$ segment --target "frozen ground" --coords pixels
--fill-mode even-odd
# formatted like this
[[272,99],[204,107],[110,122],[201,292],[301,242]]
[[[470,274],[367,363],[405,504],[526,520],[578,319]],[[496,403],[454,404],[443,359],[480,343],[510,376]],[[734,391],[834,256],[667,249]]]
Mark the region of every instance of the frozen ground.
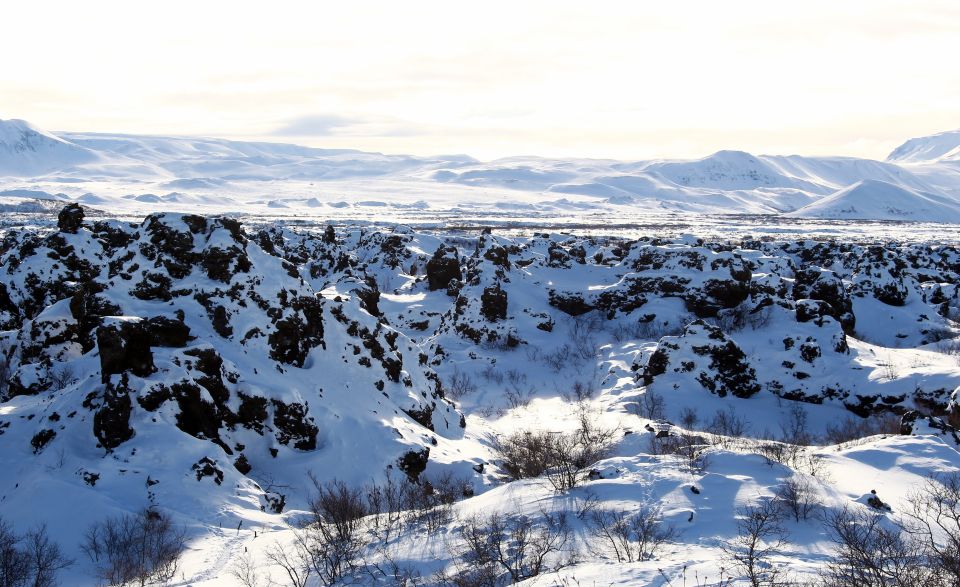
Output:
[[[930,475],[960,471],[958,423],[960,272],[954,199],[960,197],[955,133],[909,141],[884,163],[837,158],[761,157],[727,151],[693,162],[549,161],[524,157],[484,163],[462,156],[430,159],[214,140],[45,133],[11,121],[0,123],[0,208],[5,236],[0,254],[0,330],[9,366],[0,411],[0,515],[21,532],[43,521],[77,564],[61,576],[65,585],[93,585],[93,565],[78,548],[85,528],[104,517],[152,506],[188,529],[188,548],[173,585],[238,585],[232,571],[251,562],[262,584],[288,584],[287,574],[267,557],[278,543],[289,551],[311,495],[307,472],[356,485],[414,478],[419,488],[449,472],[467,488],[441,522],[411,521],[386,541],[374,540],[369,517],[362,534],[370,541],[353,584],[405,584],[385,571],[391,561],[420,578],[406,584],[439,584],[436,572],[465,572],[463,529],[472,516],[495,513],[542,522],[544,514],[567,514],[572,534],[547,567],[578,554],[577,562],[528,580],[529,585],[717,585],[746,580],[721,548],[737,536],[737,509],[769,502],[789,478],[809,481],[815,516],[784,521],[790,540],[766,561],[800,579],[815,577],[834,551],[819,517],[847,506],[865,512],[873,490],[892,510],[879,512],[889,524],[902,518],[910,494]],[[510,481],[495,441],[526,430],[561,435],[576,430],[584,417],[610,434],[610,452],[583,472],[577,487],[559,492],[543,477]],[[622,562],[593,532],[586,508],[633,513],[657,503],[675,534],[650,561]],[[664,441],[695,438],[698,458],[664,449]],[[82,203],[86,216],[75,223],[56,217],[66,203]],[[799,448],[783,453],[771,439],[795,441]]]

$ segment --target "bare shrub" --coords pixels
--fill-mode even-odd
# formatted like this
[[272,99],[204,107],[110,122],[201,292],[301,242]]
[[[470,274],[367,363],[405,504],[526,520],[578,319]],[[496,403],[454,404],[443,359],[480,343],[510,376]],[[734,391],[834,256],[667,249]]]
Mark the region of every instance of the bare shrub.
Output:
[[880,513],[861,508],[855,509],[845,507],[825,515],[825,527],[829,538],[836,545],[836,555],[826,566],[823,573],[825,583],[833,587],[912,587],[922,585],[941,585],[935,572],[929,567],[922,543],[903,532],[901,528],[890,522]]
[[683,465],[693,472],[703,472],[709,467],[708,451],[710,446],[702,435],[685,433],[671,433],[666,436],[653,435],[650,439],[649,450],[652,455],[673,456],[678,457]]
[[405,480],[396,481],[392,475],[388,474],[384,483],[371,485],[366,490],[366,499],[367,509],[371,516],[371,529],[380,541],[386,543],[400,530],[406,516],[409,502],[412,485]]
[[540,357],[544,364],[550,368],[554,373],[558,373],[569,364],[570,357],[574,351],[570,345],[565,343],[550,353],[541,353]]
[[542,573],[555,571],[574,562],[575,558],[570,556],[564,557],[564,550],[571,539],[572,533],[564,513],[542,513],[538,518],[524,515],[505,516],[498,513],[470,518],[465,521],[461,529],[461,535],[465,544],[461,557],[468,567],[486,570],[482,574],[487,577],[492,569],[497,568],[509,575],[511,582],[515,583],[537,576]]
[[258,567],[250,553],[245,552],[233,562],[228,571],[229,575],[240,585],[244,587],[258,587],[261,583],[261,577]]
[[724,410],[717,410],[714,416],[705,429],[712,434],[736,438],[743,437],[746,433],[750,423],[735,413],[734,408],[732,406]]
[[0,517],[0,586],[18,587],[29,585],[33,587],[52,587],[57,585],[57,575],[75,562],[64,555],[59,545],[51,540],[45,525],[41,525],[24,535],[19,535]]
[[21,547],[21,539],[6,522],[0,519],[0,585],[9,585],[14,586],[26,584],[30,577],[30,557]]
[[907,532],[923,545],[930,563],[947,582],[953,585],[960,585],[960,473],[955,472],[945,475],[933,476],[927,479],[920,488],[912,493],[909,498],[909,506],[905,512]]
[[697,410],[689,406],[687,406],[682,409],[680,417],[680,422],[683,427],[688,430],[694,430],[699,422],[699,414]]
[[569,337],[571,342],[574,355],[582,360],[588,360],[596,357],[598,344],[597,337],[597,333],[603,329],[603,319],[595,312],[590,312],[579,316],[571,317],[569,323]]
[[54,390],[62,390],[76,382],[77,380],[74,370],[68,365],[63,365],[55,369],[51,369],[48,373],[53,391]]
[[455,477],[450,471],[433,477],[421,476],[420,484],[411,486],[407,492],[407,506],[411,513],[413,521],[424,526],[429,533],[434,533],[453,520],[452,506],[458,499],[463,497],[467,486],[467,480]]
[[788,410],[781,423],[782,438],[784,442],[794,445],[803,446],[809,445],[814,441],[813,436],[809,431],[809,419],[807,410],[801,405],[797,403],[793,403]]
[[737,537],[722,546],[726,560],[747,577],[752,587],[777,584],[779,568],[769,564],[769,558],[778,553],[786,544],[787,533],[782,525],[780,513],[775,503],[771,501],[765,501],[757,505],[737,509]]
[[455,369],[445,389],[445,394],[450,398],[454,400],[459,400],[466,396],[471,394],[476,391],[476,387],[471,377],[466,373]]
[[891,435],[900,433],[900,423],[899,418],[892,414],[876,414],[866,418],[853,418],[849,417],[835,425],[827,425],[823,440],[828,444],[843,444],[872,436],[886,434]]
[[797,522],[808,519],[820,506],[819,496],[814,483],[804,476],[796,475],[783,481],[775,490],[776,503]]
[[144,510],[138,513],[108,518],[91,526],[86,533],[81,548],[94,565],[97,577],[111,585],[126,585],[130,584],[143,586],[151,582],[166,582],[173,578],[177,570],[180,558],[185,548],[185,529],[174,526],[170,519],[153,510]]
[[594,511],[589,519],[592,534],[613,552],[618,562],[627,563],[653,559],[660,548],[666,543],[674,539],[677,533],[675,528],[663,524],[662,508],[658,505],[642,504],[635,512],[602,510]]
[[615,434],[615,430],[604,428],[596,424],[586,412],[580,412],[580,425],[576,431],[569,433],[556,433],[545,431],[522,431],[494,440],[493,447],[501,463],[501,467],[512,480],[545,476],[556,491],[566,491],[577,486],[585,469],[609,455]]
[[355,569],[362,550],[365,545],[362,537],[363,519],[368,513],[363,492],[336,480],[322,484],[312,473],[310,477],[315,492],[310,501],[311,523],[295,533],[299,555],[293,559],[307,558],[311,570],[326,584],[334,584]]
[[665,413],[666,404],[664,398],[658,393],[648,389],[640,397],[637,402],[630,405],[630,407],[636,416],[650,420],[661,420],[665,419]]
[[285,548],[278,542],[270,546],[265,553],[266,558],[271,564],[281,567],[286,575],[289,587],[306,587],[312,572],[310,552],[305,548],[303,541],[298,538],[292,548]]

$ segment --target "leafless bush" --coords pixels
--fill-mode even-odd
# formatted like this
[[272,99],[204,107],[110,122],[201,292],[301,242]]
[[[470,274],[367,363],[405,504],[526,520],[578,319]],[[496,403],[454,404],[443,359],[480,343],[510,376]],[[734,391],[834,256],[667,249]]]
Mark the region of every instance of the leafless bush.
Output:
[[504,374],[500,370],[496,368],[496,365],[491,363],[486,366],[481,372],[481,375],[487,383],[495,383],[499,385],[503,383],[504,379]]
[[0,401],[5,401],[8,399],[7,395],[13,360],[12,355],[15,350],[14,346],[5,341],[0,340]]
[[571,317],[569,324],[569,335],[574,355],[582,360],[588,360],[596,357],[598,344],[597,339],[597,333],[601,331],[603,327],[603,319],[595,312],[590,312],[579,316]]
[[596,510],[600,503],[599,498],[596,493],[590,490],[585,490],[582,495],[573,496],[573,507],[571,508],[578,520],[583,520],[594,511]]
[[594,511],[589,518],[592,534],[613,552],[618,562],[627,563],[653,559],[662,546],[676,537],[676,529],[663,523],[662,508],[658,505],[642,504],[635,512],[602,510]]
[[775,490],[776,503],[797,522],[808,519],[820,506],[819,497],[814,483],[807,478],[800,475],[796,475],[783,481]]
[[737,438],[745,436],[749,423],[736,414],[733,407],[729,407],[725,410],[717,410],[713,418],[705,429],[712,434]]
[[362,534],[364,517],[369,511],[362,491],[335,480],[327,483],[322,483],[311,473],[310,478],[315,492],[310,499],[311,521],[302,528],[294,532],[295,542],[293,549],[284,549],[277,543],[266,553],[269,559],[284,569],[291,583],[297,586],[305,585],[313,573],[326,585],[335,584],[357,568],[360,555],[365,545]]
[[407,507],[411,512],[413,521],[422,525],[430,533],[434,533],[453,519],[452,506],[456,501],[464,496],[467,483],[464,479],[457,478],[450,471],[433,477],[421,476],[420,483],[411,487],[407,492]]
[[960,585],[960,473],[953,473],[930,477],[925,481],[921,487],[910,495],[908,508],[905,512],[907,532],[922,544],[931,565],[946,582],[952,585]]
[[455,369],[445,390],[445,394],[450,398],[454,400],[459,400],[466,396],[471,394],[476,391],[476,387],[471,377],[466,373]]
[[834,425],[827,425],[823,440],[828,444],[842,444],[881,434],[899,434],[900,428],[900,421],[894,414],[878,414],[865,418],[848,418]]
[[855,510],[847,507],[825,515],[825,525],[828,536],[836,547],[836,554],[823,570],[824,582],[831,587],[904,587],[944,585],[929,564],[922,542],[914,539],[879,513],[860,508]]
[[608,455],[616,431],[598,426],[586,413],[581,415],[579,429],[570,433],[556,433],[544,431],[523,431],[495,439],[494,447],[503,469],[512,480],[545,476],[557,491],[565,491],[577,486],[584,470]]
[[278,541],[270,546],[265,553],[267,560],[272,564],[281,568],[287,576],[289,587],[306,587],[312,572],[311,557],[304,541],[298,536],[292,548],[283,547]]
[[228,571],[230,577],[237,581],[238,584],[244,587],[259,587],[261,584],[261,577],[258,567],[250,553],[245,552],[241,556],[236,559],[230,567]]
[[699,422],[699,412],[694,408],[687,406],[682,409],[680,417],[680,422],[683,427],[688,430],[693,430]]
[[709,464],[708,452],[710,445],[702,435],[686,433],[676,433],[672,432],[666,436],[655,435],[650,438],[649,453],[655,455],[675,456],[679,458],[681,463],[693,472],[703,472],[708,468]]
[[784,442],[793,445],[805,446],[809,445],[814,441],[813,436],[809,431],[809,420],[808,413],[804,407],[797,403],[792,403],[781,423],[782,438]]
[[660,394],[649,389],[647,389],[639,398],[636,402],[630,405],[631,410],[639,417],[651,420],[661,420],[665,419],[665,400]]
[[388,542],[401,528],[407,514],[408,505],[410,501],[410,493],[413,486],[405,480],[396,481],[392,475],[388,474],[384,483],[371,485],[366,488],[366,499],[367,509],[371,516],[371,529],[379,540],[384,543]]
[[4,520],[0,519],[0,585],[15,587],[30,585],[34,587],[54,587],[57,583],[56,579],[59,572],[72,565],[73,561],[65,556],[57,543],[51,541],[45,525],[41,525],[25,535],[18,536]]
[[62,390],[76,382],[76,378],[74,370],[69,365],[63,365],[48,372],[53,391],[54,390]]
[[768,563],[769,559],[780,551],[786,544],[787,533],[782,525],[780,513],[775,503],[771,501],[765,501],[757,505],[737,509],[737,536],[721,547],[727,560],[747,577],[752,587],[778,584],[779,568]]
[[513,388],[505,390],[504,395],[507,405],[511,409],[515,409],[527,407],[532,399],[534,393],[532,389],[523,390],[518,388]]
[[541,353],[540,357],[544,364],[550,368],[555,373],[559,373],[569,363],[570,357],[573,353],[573,349],[570,345],[565,343],[550,353]]
[[86,533],[81,548],[94,565],[97,577],[111,585],[126,585],[130,584],[143,586],[150,582],[166,582],[173,578],[177,570],[180,557],[185,549],[185,529],[174,526],[170,519],[153,510],[144,510],[138,513],[108,518],[91,526]]
[[496,568],[509,575],[511,582],[516,583],[539,575],[544,572],[551,572],[573,563],[573,557],[563,555],[572,533],[564,513],[542,513],[538,518],[524,515],[505,516],[498,513],[470,518],[464,522],[460,532],[465,544],[461,557],[468,567],[487,570],[484,575],[489,576],[490,570]]

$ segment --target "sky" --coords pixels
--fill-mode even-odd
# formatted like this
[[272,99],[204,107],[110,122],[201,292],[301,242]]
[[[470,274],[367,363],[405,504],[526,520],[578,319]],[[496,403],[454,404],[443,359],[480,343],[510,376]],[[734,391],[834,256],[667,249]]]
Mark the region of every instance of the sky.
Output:
[[632,159],[701,157],[723,148],[770,154],[839,155],[882,158],[905,139],[960,128],[960,2],[936,0],[672,1],[591,2],[489,1],[219,2],[211,0],[186,2],[43,2],[5,2],[0,35],[0,118],[23,118],[46,130],[213,136],[421,155],[463,153],[486,159],[514,155]]

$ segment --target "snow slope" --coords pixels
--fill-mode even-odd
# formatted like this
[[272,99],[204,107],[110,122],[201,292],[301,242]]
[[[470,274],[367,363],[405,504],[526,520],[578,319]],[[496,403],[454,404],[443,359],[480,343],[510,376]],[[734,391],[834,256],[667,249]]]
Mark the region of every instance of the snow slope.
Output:
[[862,219],[956,223],[960,222],[960,203],[950,198],[929,193],[918,192],[878,180],[863,180],[814,202],[789,214],[797,217]]
[[[247,554],[277,583],[285,575],[266,559],[271,544],[290,544],[310,494],[307,473],[357,486],[391,476],[419,487],[450,472],[463,481],[454,517],[429,533],[422,522],[410,524],[383,550],[371,549],[356,582],[369,585],[390,559],[418,572],[426,585],[432,573],[463,566],[461,525],[472,514],[527,515],[539,520],[543,512],[568,513],[582,560],[547,581],[656,582],[664,575],[681,585],[684,572],[716,578],[724,565],[720,545],[735,535],[735,508],[768,500],[787,478],[811,479],[823,510],[863,506],[873,489],[895,507],[927,474],[959,471],[960,373],[955,342],[960,305],[960,254],[953,245],[797,240],[706,240],[695,237],[630,239],[545,233],[516,238],[492,233],[445,235],[405,228],[254,226],[224,217],[158,213],[136,223],[86,218],[70,207],[56,227],[20,227],[6,231],[0,262],[0,326],[10,368],[0,409],[0,495],[3,517],[21,531],[42,521],[77,562],[65,584],[90,585],[91,564],[79,550],[78,537],[94,520],[150,506],[188,527],[190,543],[179,584],[231,585],[230,569]],[[612,452],[576,490],[558,493],[541,478],[507,482],[492,439],[529,428],[559,434],[575,429],[584,415],[615,431]],[[623,565],[587,535],[588,520],[575,517],[586,500],[611,511],[661,503],[666,521],[680,532],[655,560]],[[789,523],[793,542],[776,559],[799,574],[815,571],[830,551],[814,518]],[[706,435],[708,448],[703,466],[658,449],[657,440],[690,433]],[[770,438],[784,438],[797,416],[813,443],[782,463],[771,456]],[[834,446],[824,435],[871,422],[888,422],[881,435]],[[730,429],[730,414],[743,422],[738,433]]]
[[892,151],[887,160],[892,162],[913,163],[924,163],[948,161],[960,161],[960,130],[954,130],[918,138],[910,139]]
[[94,151],[85,148],[36,127],[25,120],[0,120],[0,175],[32,176],[96,161],[98,158]]
[[[330,215],[350,220],[417,215],[428,218],[465,211],[490,216],[507,212],[516,217],[571,218],[591,213],[613,215],[672,212],[683,214],[780,214],[795,211],[863,181],[881,181],[913,192],[960,201],[960,170],[953,159],[956,132],[908,142],[885,162],[848,158],[755,155],[736,150],[721,151],[697,160],[631,161],[515,157],[483,162],[463,155],[420,157],[206,138],[121,135],[90,133],[45,133],[22,121],[0,121],[0,189],[60,194],[77,201],[99,204],[112,211],[142,217],[154,211],[261,214],[320,217]],[[904,209],[903,219],[913,216],[939,222],[951,222],[923,210]]]

